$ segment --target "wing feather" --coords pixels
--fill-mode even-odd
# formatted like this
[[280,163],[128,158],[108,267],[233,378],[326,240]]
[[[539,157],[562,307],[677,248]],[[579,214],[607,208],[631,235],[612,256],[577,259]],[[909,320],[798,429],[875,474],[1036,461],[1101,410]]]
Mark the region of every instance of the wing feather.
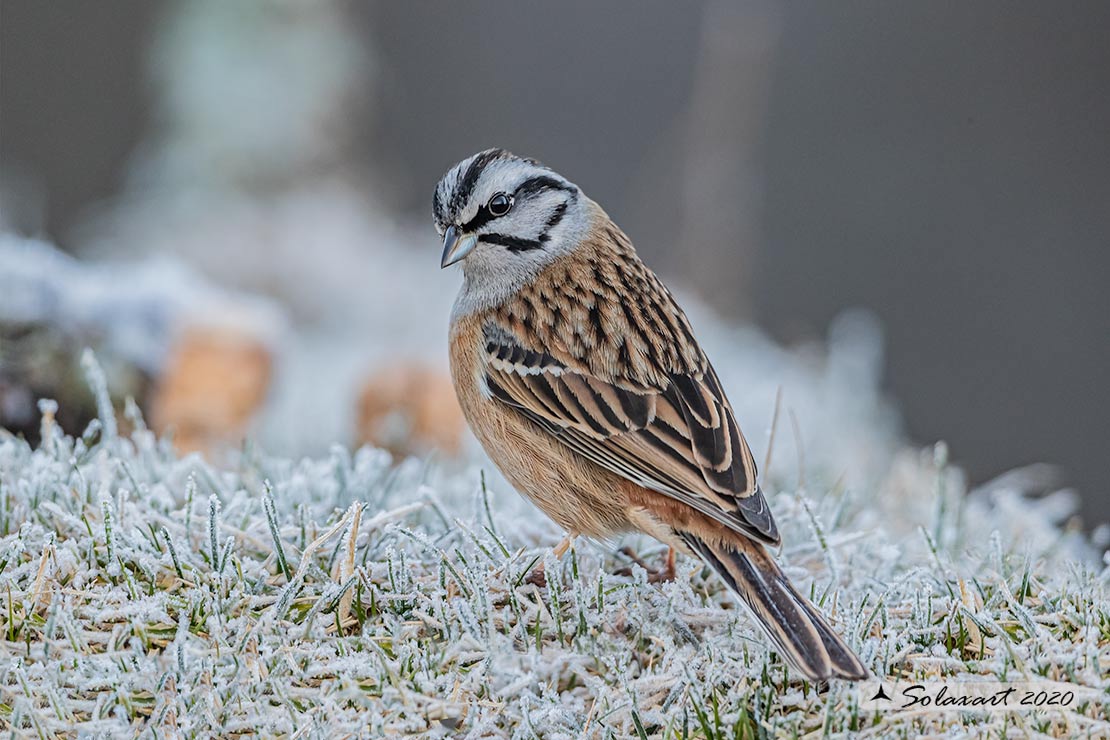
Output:
[[511,329],[493,323],[486,328],[486,384],[493,396],[529,418],[570,448],[595,463],[639,485],[681,501],[730,528],[767,543],[778,544],[778,533],[756,481],[756,467],[712,367],[706,361],[702,372],[671,372],[663,383],[649,386],[602,378],[567,353],[530,349]]

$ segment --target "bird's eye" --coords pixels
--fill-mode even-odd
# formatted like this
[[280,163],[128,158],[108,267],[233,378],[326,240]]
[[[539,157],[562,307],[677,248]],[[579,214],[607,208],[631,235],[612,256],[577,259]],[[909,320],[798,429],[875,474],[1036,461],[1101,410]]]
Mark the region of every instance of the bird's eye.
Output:
[[488,202],[487,207],[492,216],[498,217],[502,216],[509,212],[513,204],[512,198],[504,193],[497,193]]

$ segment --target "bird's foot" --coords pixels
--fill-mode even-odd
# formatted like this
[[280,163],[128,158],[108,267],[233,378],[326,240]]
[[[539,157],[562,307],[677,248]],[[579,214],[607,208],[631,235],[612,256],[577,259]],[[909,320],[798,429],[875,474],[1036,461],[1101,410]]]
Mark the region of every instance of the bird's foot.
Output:
[[534,568],[524,580],[525,583],[531,584],[541,588],[546,588],[547,584],[547,580],[543,563],[542,562]]
[[[627,557],[646,571],[648,575],[648,582],[653,584],[662,582],[673,581],[676,575],[675,562],[675,548],[669,548],[664,564],[661,568],[654,569],[649,567],[630,547],[624,546],[619,552]],[[616,571],[617,575],[631,575],[631,568],[623,568]]]
[[[529,574],[523,581],[544,589],[547,585],[547,580],[544,568],[544,563],[542,560]],[[568,532],[568,535],[553,548],[552,552],[557,559],[561,559],[570,548],[576,535]]]

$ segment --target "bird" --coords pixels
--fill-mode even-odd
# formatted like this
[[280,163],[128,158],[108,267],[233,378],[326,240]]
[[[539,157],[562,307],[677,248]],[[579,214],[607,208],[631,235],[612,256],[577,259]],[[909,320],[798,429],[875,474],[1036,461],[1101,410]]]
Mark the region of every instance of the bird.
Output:
[[748,608],[783,658],[809,681],[864,680],[869,671],[818,609],[792,585],[767,549],[781,545],[780,534],[758,482],[756,464],[719,379],[671,292],[641,260],[628,237],[578,186],[536,160],[493,147],[452,165],[436,186],[433,198],[434,227],[443,240],[441,268],[461,264],[462,282],[450,316],[449,357],[452,380],[464,416],[487,454],[509,482],[568,533],[553,552],[560,558],[578,535],[605,542],[628,532],[642,532],[709,565]]

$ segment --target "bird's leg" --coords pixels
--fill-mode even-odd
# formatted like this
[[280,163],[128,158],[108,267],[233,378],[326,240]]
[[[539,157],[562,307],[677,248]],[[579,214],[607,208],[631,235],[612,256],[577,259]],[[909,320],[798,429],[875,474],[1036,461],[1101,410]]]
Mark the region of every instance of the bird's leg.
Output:
[[572,545],[575,535],[569,533],[551,550],[557,559],[561,559],[562,557]]
[[[663,567],[658,569],[651,569],[629,546],[622,547],[620,552],[645,570],[648,574],[648,583],[657,583],[674,580],[676,574],[675,565],[675,558],[676,552],[674,548],[669,546],[667,555]],[[631,575],[631,569],[625,568],[616,572],[621,575]]]
[[[525,580],[529,583],[542,587],[546,587],[547,583],[544,567],[544,562],[542,561],[531,572]],[[552,553],[555,555],[556,559],[561,559],[565,553],[569,550],[577,534],[568,532],[564,538],[552,549]]]
[[664,566],[653,573],[649,573],[649,583],[656,583],[670,581],[674,581],[676,574],[675,562],[676,558],[676,551],[674,547],[669,546],[667,556],[666,555]]

